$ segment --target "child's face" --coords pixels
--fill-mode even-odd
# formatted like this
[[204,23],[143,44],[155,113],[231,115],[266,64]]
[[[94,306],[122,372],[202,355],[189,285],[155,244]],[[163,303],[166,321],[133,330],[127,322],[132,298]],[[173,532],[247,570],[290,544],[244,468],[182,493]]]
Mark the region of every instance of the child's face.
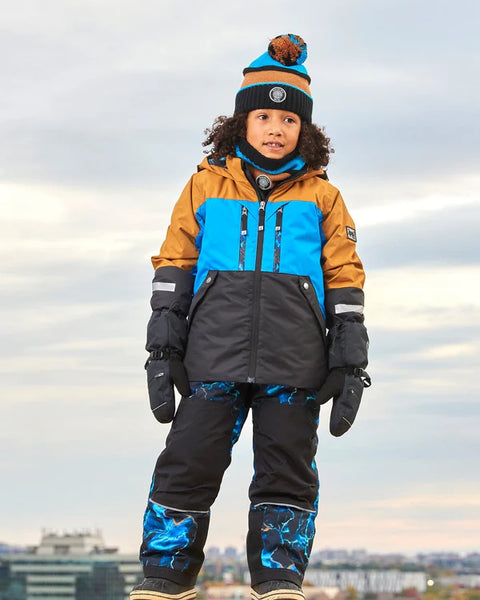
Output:
[[260,109],[251,111],[247,116],[246,127],[246,141],[263,155],[268,158],[281,159],[295,150],[298,142],[301,126],[301,120],[299,116],[292,112],[274,109]]

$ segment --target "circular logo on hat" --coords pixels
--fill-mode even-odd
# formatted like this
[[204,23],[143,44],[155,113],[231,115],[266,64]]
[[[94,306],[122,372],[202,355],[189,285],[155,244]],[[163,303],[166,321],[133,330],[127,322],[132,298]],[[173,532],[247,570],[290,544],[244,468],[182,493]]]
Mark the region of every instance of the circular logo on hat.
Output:
[[269,96],[272,101],[276,103],[280,103],[284,101],[286,98],[287,94],[284,88],[277,86],[271,89],[269,93]]

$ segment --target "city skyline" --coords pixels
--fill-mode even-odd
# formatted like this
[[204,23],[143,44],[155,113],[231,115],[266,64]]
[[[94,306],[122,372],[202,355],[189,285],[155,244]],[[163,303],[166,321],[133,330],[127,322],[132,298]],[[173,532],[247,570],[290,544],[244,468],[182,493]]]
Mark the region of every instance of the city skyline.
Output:
[[[462,551],[448,550],[440,548],[429,551],[413,551],[407,552],[393,551],[371,551],[365,547],[316,547],[312,553],[312,561],[318,560],[322,558],[335,561],[345,559],[352,561],[360,561],[378,557],[410,560],[414,558],[428,556],[447,559],[464,558],[471,556],[480,557],[480,546],[476,550]],[[108,540],[104,541],[102,528],[90,529],[86,528],[71,530],[58,528],[43,529],[36,538],[31,540],[29,544],[19,544],[14,541],[7,541],[0,538],[0,555],[11,552],[26,552],[34,550],[42,539],[49,536],[85,537],[87,538],[99,536],[102,540],[102,546],[110,552],[125,553],[121,547],[107,546]],[[206,543],[205,552],[206,558],[217,556],[223,556],[239,557],[245,554],[245,547],[232,544],[219,545]]]
[[[145,335],[153,271],[149,260],[163,241],[173,204],[203,156],[204,131],[218,115],[231,114],[244,67],[264,50],[270,38],[288,31],[302,35],[308,46],[314,121],[325,128],[335,150],[327,171],[331,183],[339,188],[356,225],[359,254],[366,270],[366,324],[369,332],[371,389],[366,390],[356,422],[345,436],[333,439],[328,430],[330,405],[321,408],[317,465],[321,481],[315,547],[367,547],[371,552],[476,551],[480,537],[480,493],[478,475],[480,401],[476,383],[480,353],[480,258],[477,235],[480,224],[478,31],[480,4],[474,0],[444,1],[339,0],[333,4],[307,0],[300,5],[282,0],[245,1],[241,3],[102,0],[91,2],[23,0],[3,7],[0,32],[2,99],[0,103],[0,261],[1,278],[0,365],[0,540],[28,545],[43,528],[101,527],[109,544],[137,553],[151,474],[169,430],[150,415],[145,380]],[[214,507],[207,545],[244,545],[252,473],[251,422],[246,424]]]
[[[70,548],[67,554],[75,554],[75,548],[78,548],[80,554],[87,555],[91,553],[110,554],[124,554],[121,548],[109,546],[100,528],[91,529],[87,528],[69,531],[59,528],[53,529],[43,529],[36,540],[36,544],[29,544],[25,546],[6,543],[0,538],[0,556],[11,553],[31,553],[36,554],[38,549],[42,550],[41,554],[50,555],[57,544]],[[480,551],[466,552],[444,551],[440,549],[427,553],[418,552],[412,554],[397,552],[380,553],[371,552],[366,548],[325,547],[317,549],[311,556],[311,562],[322,560],[332,564],[346,562],[361,564],[376,559],[387,561],[410,561],[414,559],[423,561],[434,560],[438,562],[470,559],[475,559],[476,563],[480,564]],[[205,555],[206,560],[220,558],[225,559],[246,559],[245,548],[232,545],[220,546],[206,544]]]
[[[0,597],[9,597],[35,598],[47,590],[50,595],[60,595],[65,598],[90,599],[93,593],[96,598],[112,597],[128,599],[130,590],[143,576],[141,565],[136,556],[123,554],[107,545],[100,530],[83,530],[70,532],[42,531],[39,544],[23,551],[9,552],[0,545]],[[344,549],[324,551],[313,555],[305,576],[307,598],[317,598],[320,590],[345,590],[352,587],[360,594],[398,594],[407,589],[417,589],[417,596],[430,588],[442,592],[449,589],[476,589],[479,584],[480,553],[464,557],[456,555],[421,555],[412,559],[401,555],[368,555],[365,550],[348,551]],[[250,597],[249,575],[246,555],[231,546],[221,551],[216,547],[208,550],[197,581],[199,592],[209,598]],[[329,593],[325,597],[331,598],[333,594]]]

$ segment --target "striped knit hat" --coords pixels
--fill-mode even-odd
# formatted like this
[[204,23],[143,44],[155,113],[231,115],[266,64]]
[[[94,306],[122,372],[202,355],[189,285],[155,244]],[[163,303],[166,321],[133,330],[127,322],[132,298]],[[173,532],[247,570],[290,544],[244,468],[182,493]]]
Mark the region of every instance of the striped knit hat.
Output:
[[236,97],[235,108],[235,113],[246,112],[257,109],[282,109],[296,113],[305,121],[311,122],[313,102],[309,86],[311,80],[303,64],[307,56],[307,46],[301,37],[291,34],[278,36],[271,41],[268,47],[268,51],[256,59],[243,71],[244,79]]

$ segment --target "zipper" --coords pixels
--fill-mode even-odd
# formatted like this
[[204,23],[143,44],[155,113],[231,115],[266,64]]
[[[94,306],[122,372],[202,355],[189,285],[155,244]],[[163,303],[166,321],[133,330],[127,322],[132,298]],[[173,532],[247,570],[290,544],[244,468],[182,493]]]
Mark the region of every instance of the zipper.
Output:
[[242,271],[245,269],[245,255],[246,247],[247,231],[248,215],[248,211],[246,207],[242,205],[241,222],[240,240],[239,249],[239,270]]
[[[258,338],[259,336],[258,327],[260,316],[259,297],[260,299],[261,281],[262,276],[261,267],[263,254],[264,234],[266,207],[268,199],[273,190],[272,189],[262,192],[255,184],[252,178],[247,173],[247,178],[256,192],[257,198],[259,202],[259,213],[257,237],[256,259],[255,266],[253,291],[252,312],[252,320],[250,340],[251,340],[251,348],[247,382],[250,383],[255,383]],[[281,185],[296,179],[300,175],[297,175],[281,182],[274,188],[276,190]],[[281,232],[281,221],[280,224],[280,234]]]
[[273,272],[279,272],[280,268],[280,259],[281,241],[282,231],[283,209],[282,205],[278,210],[276,214],[275,234],[274,243],[274,253],[273,268]]
[[256,259],[255,266],[253,292],[252,312],[251,341],[251,349],[247,380],[250,384],[255,382],[256,365],[258,338],[258,329],[260,314],[259,300],[261,284],[261,268],[263,251],[265,220],[265,213],[267,198],[262,199],[261,192],[257,189],[257,196],[260,202],[259,207],[259,213],[257,239]]

